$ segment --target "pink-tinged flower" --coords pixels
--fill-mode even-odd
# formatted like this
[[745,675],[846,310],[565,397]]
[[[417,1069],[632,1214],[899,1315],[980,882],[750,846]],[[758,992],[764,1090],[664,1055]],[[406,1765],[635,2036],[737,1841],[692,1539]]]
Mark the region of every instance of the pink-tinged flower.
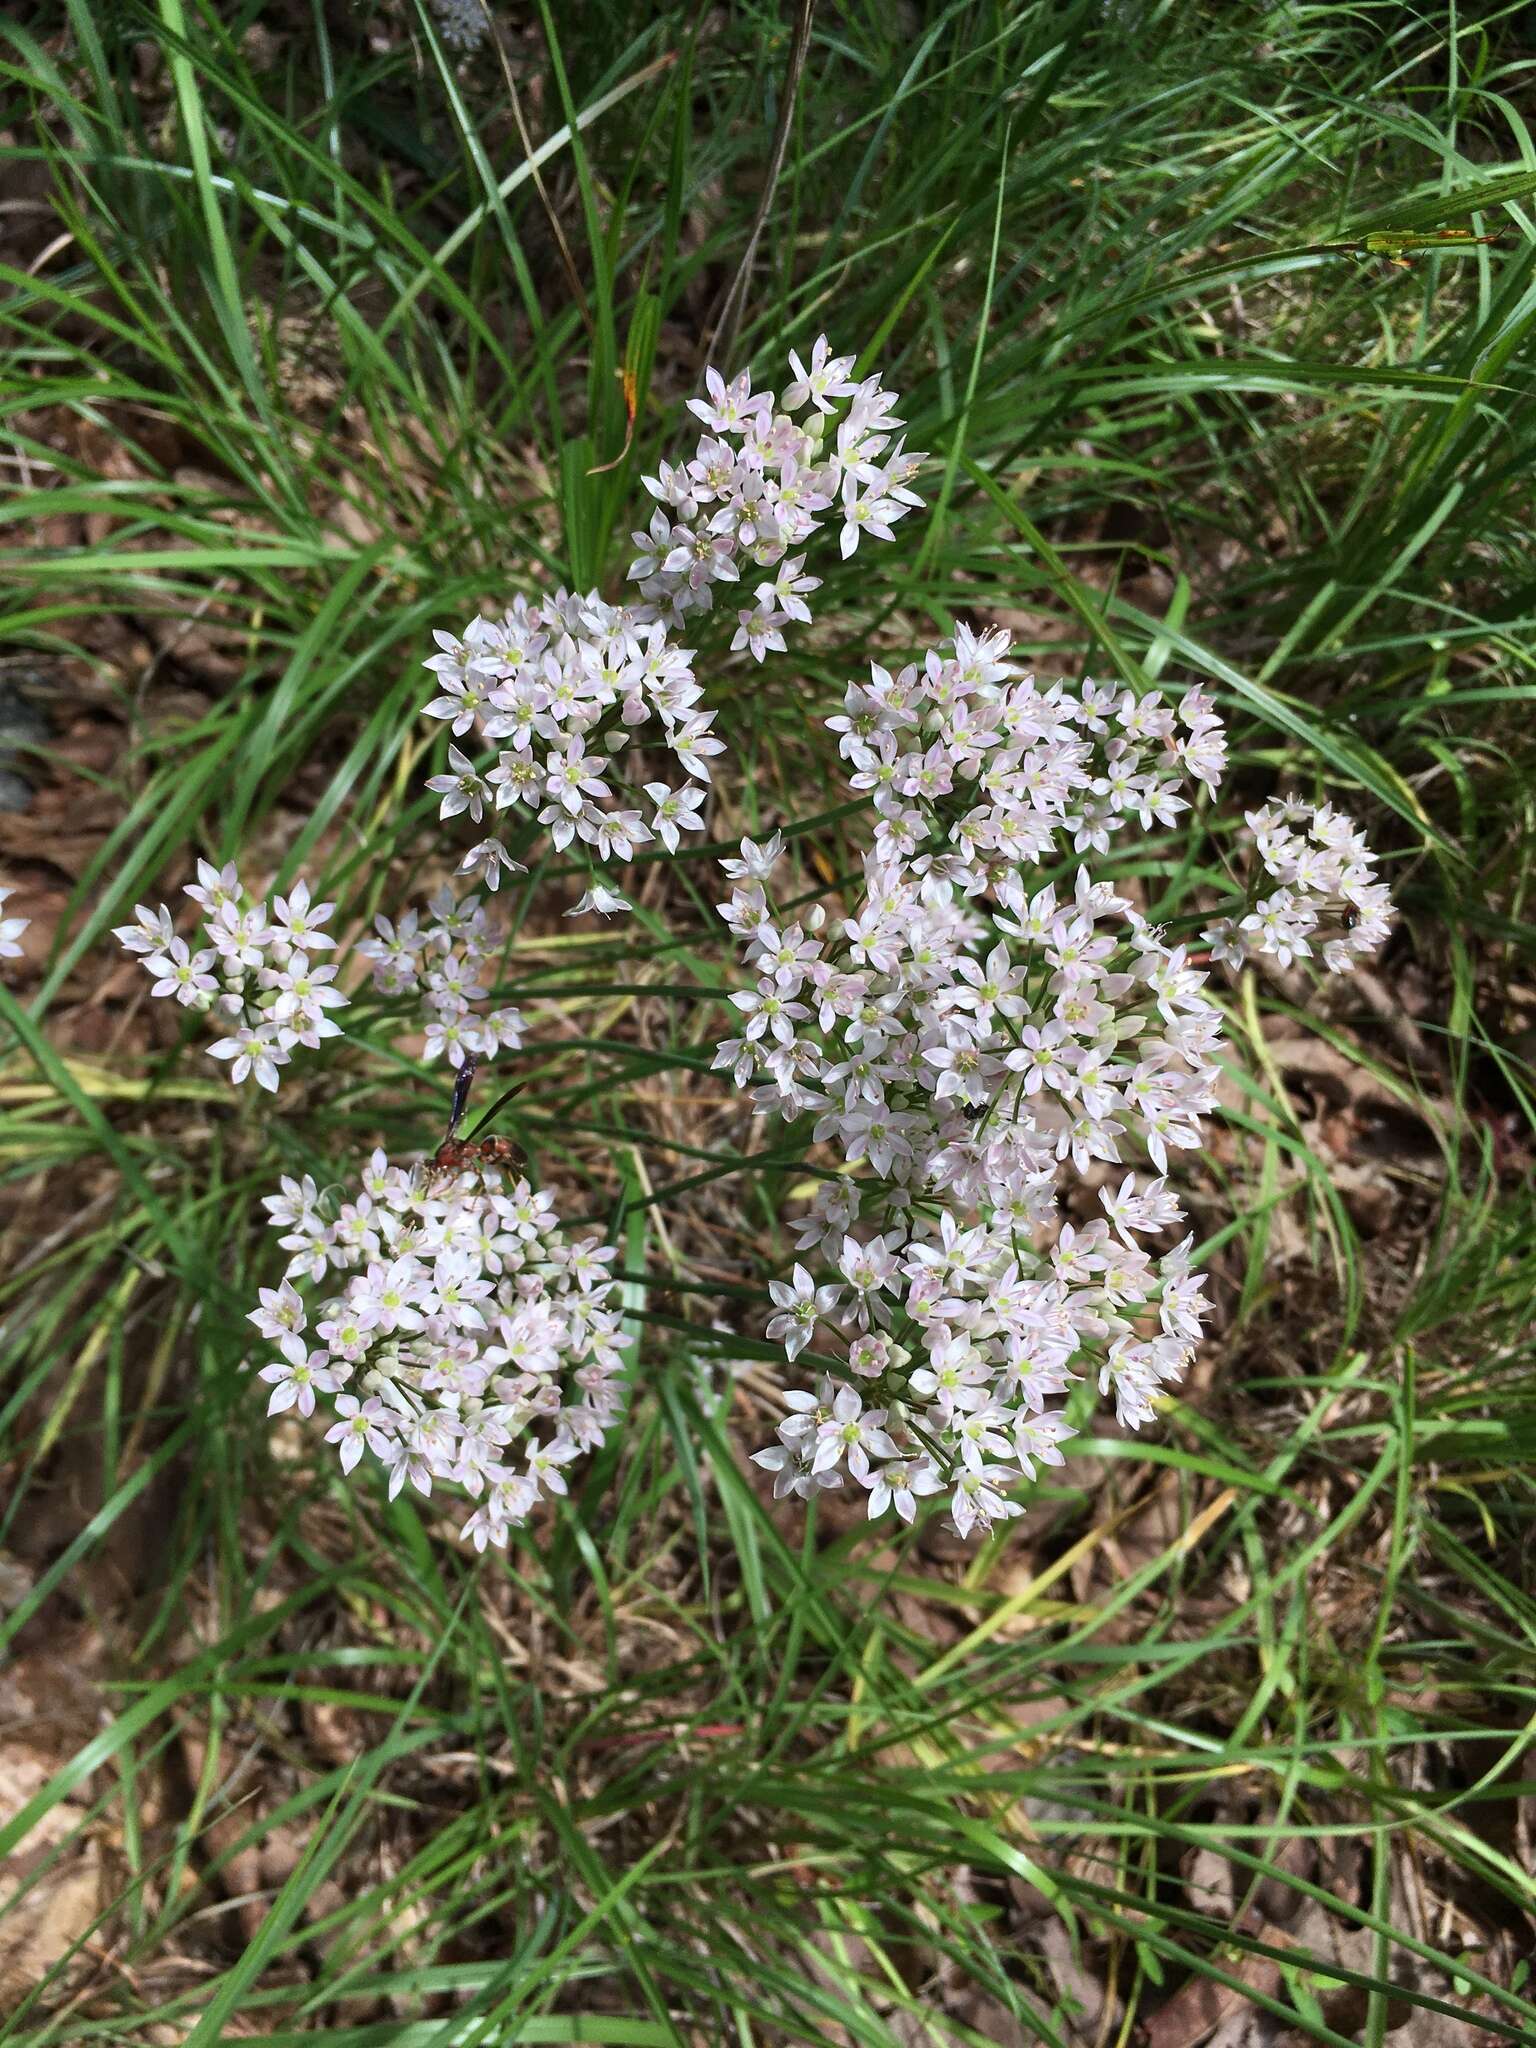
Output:
[[545,764],[546,794],[573,817],[579,817],[588,801],[602,797],[606,792],[600,763],[587,756],[581,739],[570,740],[563,750],[550,754]]
[[212,1057],[231,1060],[230,1079],[236,1086],[252,1076],[263,1089],[276,1093],[279,1083],[278,1067],[288,1063],[291,1035],[275,1025],[252,1026],[243,1024],[235,1033],[214,1043],[207,1048]]
[[731,642],[731,651],[748,650],[756,662],[762,663],[769,651],[784,652],[786,645],[781,628],[787,621],[788,616],[759,601],[755,607],[738,611],[738,627]]
[[438,1014],[428,1025],[425,1036],[425,1057],[430,1060],[445,1057],[455,1069],[462,1067],[466,1059],[473,1054],[478,1056],[483,1049],[483,1035],[478,1019],[462,1015]]
[[807,1269],[796,1263],[790,1282],[774,1281],[769,1282],[770,1297],[780,1312],[769,1321],[766,1332],[769,1341],[783,1341],[788,1358],[792,1360],[811,1343],[818,1319],[830,1313],[838,1304],[840,1289],[829,1285],[818,1287]]
[[449,772],[428,779],[426,788],[443,796],[438,815],[445,820],[466,811],[475,823],[481,822],[485,805],[490,796],[488,786],[471,761],[456,747],[450,744],[447,756]]
[[987,1534],[999,1522],[1014,1518],[1023,1512],[1022,1504],[1008,1500],[1005,1489],[1018,1482],[1022,1476],[1017,1470],[1004,1466],[985,1465],[964,1470],[960,1475],[951,1502],[951,1516],[957,1532],[963,1540],[974,1534]]
[[669,852],[675,852],[679,846],[681,832],[702,830],[704,822],[700,813],[706,791],[686,786],[675,791],[663,782],[644,784],[645,791],[655,809],[651,828]]
[[796,1023],[810,1015],[806,1006],[784,995],[773,980],[758,984],[758,989],[734,991],[728,1000],[742,1013],[745,1023],[745,1036],[749,1042],[766,1037],[786,1046],[794,1039]]
[[210,944],[231,973],[261,968],[275,937],[264,904],[255,904],[242,908],[225,901],[209,919],[205,927]]
[[845,1461],[852,1476],[862,1484],[868,1480],[871,1458],[894,1459],[900,1455],[897,1446],[885,1429],[885,1410],[864,1411],[858,1391],[846,1386],[838,1389],[832,1404],[832,1413],[821,1422],[817,1430],[811,1468],[819,1474]]
[[277,995],[269,1013],[274,1021],[288,1026],[302,1042],[305,1034],[328,1037],[339,1035],[339,1028],[325,1019],[325,1010],[346,1006],[348,999],[340,989],[332,985],[338,970],[333,965],[312,966],[305,953],[295,951],[290,957],[289,966],[272,972],[271,986]]
[[725,743],[709,730],[714,718],[713,711],[693,716],[675,726],[670,733],[669,742],[680,764],[689,774],[706,783],[711,779],[711,772],[707,764],[708,759],[725,751]]
[[1060,1411],[1046,1411],[1038,1414],[1016,1416],[1011,1431],[1014,1456],[1026,1476],[1033,1479],[1035,1475],[1035,1462],[1056,1467],[1064,1463],[1063,1443],[1077,1433]]
[[204,949],[192,955],[184,938],[174,937],[162,952],[147,958],[144,963],[148,971],[156,976],[151,992],[156,997],[174,996],[182,1005],[201,1007],[217,992],[218,984],[210,971],[217,957],[211,949]]
[[808,1498],[820,1491],[842,1485],[842,1473],[832,1468],[815,1469],[813,1453],[808,1445],[778,1443],[752,1454],[752,1462],[774,1474],[773,1497],[779,1499],[794,1496]]
[[912,1393],[932,1403],[947,1420],[986,1405],[993,1373],[987,1362],[965,1338],[948,1342],[936,1342],[929,1351],[929,1363],[912,1371],[909,1383]]
[[335,1405],[339,1420],[326,1433],[325,1441],[339,1444],[343,1473],[350,1473],[360,1461],[365,1448],[381,1459],[389,1458],[392,1447],[392,1419],[376,1395],[360,1403],[357,1398],[343,1393],[337,1396]]
[[830,413],[838,399],[851,396],[857,387],[850,377],[855,358],[851,356],[831,357],[827,336],[818,337],[811,351],[809,366],[804,363],[797,352],[791,350],[789,360],[795,379],[784,391],[783,403],[788,412],[797,412],[809,402],[819,413]]
[[783,834],[775,833],[769,840],[759,845],[746,838],[740,842],[740,859],[728,857],[722,859],[720,865],[725,875],[739,882],[767,881],[783,852]]
[[718,371],[708,367],[705,373],[706,398],[687,401],[689,409],[708,427],[717,432],[734,431],[767,414],[771,408],[771,397],[768,393],[752,394],[750,373],[744,371],[727,384]]
[[651,832],[637,811],[622,809],[596,810],[584,813],[578,823],[579,836],[594,847],[600,861],[631,861],[639,847],[651,838]]
[[528,1477],[539,1489],[561,1496],[568,1494],[569,1488],[562,1468],[579,1454],[579,1447],[572,1439],[558,1437],[543,1445],[530,1445],[526,1460]]
[[918,1499],[942,1491],[943,1477],[928,1457],[896,1459],[871,1469],[863,1481],[869,1492],[869,1517],[873,1520],[893,1507],[904,1521],[911,1523],[915,1518]]
[[473,730],[489,699],[489,692],[482,678],[467,674],[463,676],[448,676],[443,678],[443,694],[430,701],[424,708],[425,715],[449,722],[451,731],[460,737]]
[[307,1313],[302,1298],[286,1278],[277,1289],[259,1289],[259,1307],[247,1315],[262,1336],[279,1345],[287,1358],[294,1360],[304,1360],[309,1353],[301,1334],[305,1330]]
[[843,486],[842,523],[839,542],[842,557],[847,560],[855,553],[862,537],[867,534],[882,540],[893,540],[892,520],[900,515],[901,507],[874,487],[868,485],[861,489],[856,478],[849,474]]
[[[163,952],[176,936],[169,909],[162,905],[151,911],[146,905],[135,905],[135,924],[114,928],[114,935],[126,950],[132,953],[153,955]],[[13,892],[7,887],[0,896],[0,901]]]
[[278,937],[293,946],[308,950],[334,947],[335,939],[318,928],[334,913],[334,902],[312,904],[308,882],[300,878],[287,898],[276,897],[273,906]]
[[593,913],[606,917],[631,910],[634,905],[620,893],[600,884],[594,883],[577,902],[562,914],[569,917]]
[[499,889],[503,875],[526,874],[526,866],[512,858],[502,843],[493,838],[482,841],[464,855],[455,871],[460,876],[483,873],[487,887],[494,893]]
[[[269,1417],[293,1408],[306,1419],[314,1413],[316,1392],[335,1392],[343,1383],[349,1368],[334,1368],[325,1349],[316,1349],[298,1358],[288,1355],[260,1369],[259,1377],[274,1386],[266,1409]],[[342,1461],[346,1463],[345,1448]]]
[[198,882],[187,885],[184,892],[188,898],[202,907],[208,916],[215,916],[225,904],[238,911],[243,906],[244,892],[236,865],[232,861],[219,868],[200,858],[197,864]]

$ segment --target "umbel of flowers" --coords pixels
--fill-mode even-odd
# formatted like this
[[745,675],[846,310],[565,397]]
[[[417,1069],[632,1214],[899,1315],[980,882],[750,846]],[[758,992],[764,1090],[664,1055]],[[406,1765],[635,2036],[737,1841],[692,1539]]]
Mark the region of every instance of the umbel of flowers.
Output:
[[230,1060],[230,1078],[237,1084],[250,1078],[273,1093],[296,1045],[313,1049],[342,1030],[327,1012],[346,1005],[347,997],[335,984],[337,968],[316,958],[336,944],[323,927],[335,910],[334,903],[314,904],[307,881],[301,880],[270,904],[246,891],[233,864],[220,868],[199,860],[198,881],[183,892],[202,910],[201,933],[205,943],[195,950],[176,932],[168,906],[135,906],[136,922],[114,932],[124,949],[138,956],[153,980],[152,995],[171,998],[223,1028],[223,1034],[207,1048],[212,1057]]
[[478,1014],[471,1006],[488,995],[493,958],[506,936],[475,893],[459,899],[446,884],[431,899],[425,919],[413,908],[394,921],[382,915],[375,917],[375,936],[358,943],[356,953],[371,962],[376,991],[389,997],[412,996],[420,1003],[425,1030],[425,1057],[430,1061],[444,1056],[456,1070],[469,1058],[493,1058],[500,1049],[515,1050],[524,1042],[523,1013],[509,1006]]
[[268,1413],[313,1414],[317,1391],[335,1396],[337,1420],[327,1433],[348,1472],[368,1453],[386,1468],[391,1497],[407,1484],[424,1495],[446,1481],[478,1501],[462,1532],[479,1547],[504,1544],[542,1496],[566,1493],[565,1467],[602,1442],[621,1412],[620,1316],[608,1267],[616,1254],[594,1237],[569,1240],[557,1227],[552,1197],[487,1165],[443,1176],[424,1166],[401,1168],[376,1151],[351,1198],[334,1205],[323,1199],[312,1179],[286,1179],[265,1204],[290,1260],[280,1287],[262,1290],[251,1320],[281,1355],[260,1371],[272,1387]]
[[457,54],[466,54],[478,48],[492,28],[491,17],[485,0],[430,0],[439,35],[445,47]]
[[[1172,1155],[1195,1148],[1215,1099],[1220,1015],[1187,948],[1087,865],[1132,831],[1176,823],[1194,783],[1215,790],[1226,760],[1223,729],[1207,697],[1190,690],[1175,703],[1112,686],[1042,687],[1011,664],[1007,634],[959,631],[953,645],[894,675],[877,666],[832,721],[853,789],[870,793],[877,823],[852,915],[780,914],[767,892],[781,845],[743,846],[723,914],[743,943],[756,983],[733,996],[742,1024],[716,1055],[768,1114],[814,1117],[813,1134],[834,1160],[797,1234],[806,1262],[771,1288],[777,1311],[767,1328],[791,1360],[815,1346],[828,1362],[810,1387],[790,1391],[777,1442],[755,1454],[782,1493],[807,1495],[850,1479],[910,1520],[921,1496],[945,1492],[959,1532],[984,1531],[1019,1511],[1009,1489],[1062,1456],[1065,1393],[1087,1375],[1136,1429],[1191,1360],[1207,1309],[1181,1205],[1166,1181]],[[1291,957],[1322,931],[1324,964],[1340,969],[1380,942],[1387,910],[1369,855],[1347,818],[1288,802],[1251,819],[1263,861],[1283,889],[1214,934],[1230,958],[1250,946]]]
[[1390,927],[1390,892],[1375,876],[1375,861],[1354,821],[1329,805],[1314,807],[1295,799],[1285,799],[1245,814],[1245,821],[1263,869],[1282,886],[1257,901],[1248,915],[1221,919],[1203,934],[1216,961],[1237,968],[1253,953],[1271,957],[1282,967],[1320,951],[1325,968],[1344,973],[1379,949]]
[[[712,369],[691,408],[706,430],[689,460],[643,480],[657,505],[630,569],[640,601],[622,605],[562,588],[533,602],[519,595],[500,619],[475,619],[456,637],[439,631],[430,661],[439,691],[425,710],[451,727],[447,771],[428,780],[445,819],[464,813],[476,827],[505,811],[545,827],[557,851],[579,842],[603,861],[624,861],[653,838],[675,851],[681,832],[700,830],[713,759],[723,751],[694,669],[695,651],[676,637],[684,622],[723,603],[737,607],[730,651],[747,650],[757,662],[786,647],[785,631],[812,618],[809,600],[821,581],[806,571],[806,548],[827,520],[837,519],[844,559],[868,536],[889,540],[895,523],[921,501],[909,484],[923,457],[904,450],[893,396],[875,375],[856,382],[852,357],[833,357],[823,336],[806,363],[791,355],[794,380],[781,395],[753,391],[747,372],[727,382]],[[654,745],[675,764],[673,774],[630,790],[619,781],[624,749],[637,736]],[[503,841],[491,835],[472,847],[459,871],[482,873],[493,890],[511,861]]]

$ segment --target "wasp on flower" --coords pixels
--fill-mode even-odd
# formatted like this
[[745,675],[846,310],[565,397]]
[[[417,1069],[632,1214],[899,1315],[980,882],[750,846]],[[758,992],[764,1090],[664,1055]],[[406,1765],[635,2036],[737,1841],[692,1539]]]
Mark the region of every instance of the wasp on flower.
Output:
[[[456,1136],[467,1107],[470,1088],[481,1063],[479,1055],[471,1052],[457,1069],[446,1133],[426,1169],[429,1184],[444,1179],[454,1179],[468,1171],[482,1174],[520,1173],[526,1168],[527,1158],[521,1147],[510,1137],[492,1134],[469,1140]],[[508,1092],[516,1095],[521,1083]]]

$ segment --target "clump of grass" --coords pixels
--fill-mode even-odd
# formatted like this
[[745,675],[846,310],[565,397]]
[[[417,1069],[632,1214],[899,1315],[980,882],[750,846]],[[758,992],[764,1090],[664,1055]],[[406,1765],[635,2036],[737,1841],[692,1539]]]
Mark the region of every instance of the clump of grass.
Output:
[[[817,724],[862,656],[1000,615],[1047,672],[1208,684],[1236,726],[1242,787],[1311,780],[1372,821],[1406,918],[1378,995],[1305,1017],[1294,989],[1246,983],[1233,1009],[1256,1066],[1210,1169],[1244,1192],[1214,1258],[1229,1321],[1216,1371],[1149,1440],[1089,1439],[1014,1540],[960,1561],[931,1530],[879,1547],[861,1528],[782,1521],[744,1475],[734,1432],[763,1396],[741,1333],[785,1183],[707,1076],[710,892],[685,864],[652,875],[625,935],[520,930],[500,998],[551,1006],[519,1133],[619,1245],[644,1347],[630,1430],[556,1521],[487,1571],[414,1505],[349,1500],[299,1437],[266,1438],[242,1360],[271,1180],[436,1138],[443,1086],[373,1038],[371,1067],[327,1069],[275,1119],[246,1108],[109,984],[103,934],[198,854],[313,874],[359,920],[430,875],[418,666],[433,627],[527,586],[618,580],[637,477],[670,437],[755,206],[787,47],[776,27],[607,8],[540,17],[508,50],[539,168],[531,168],[498,64],[458,62],[423,13],[309,17],[270,41],[168,0],[153,17],[87,9],[6,30],[9,156],[21,204],[4,316],[10,673],[59,723],[58,776],[103,822],[73,873],[21,835],[5,858],[48,903],[55,944],[5,1012],[7,1584],[24,1747],[45,1760],[0,1828],[13,1928],[85,1870],[91,1906],[10,1996],[16,2041],[322,2041],[1127,2040],[1153,2016],[1253,2007],[1292,2038],[1379,2042],[1435,2010],[1496,2041],[1529,2033],[1531,1886],[1519,1828],[1531,1707],[1528,1005],[1531,241],[1518,15],[961,7],[909,27],[879,12],[817,23],[737,347],[867,338],[935,462],[932,521],[879,598],[854,567],[828,575],[822,633],[792,680],[749,692],[722,669],[717,706],[745,780],[718,808],[719,838],[836,808],[837,768]],[[1501,236],[1397,267],[1362,247],[1381,225]],[[1388,1187],[1400,1222],[1366,1237],[1338,1122]],[[1175,902],[1220,849],[1170,833],[1148,875]],[[847,824],[828,816],[803,841],[822,878],[849,870]],[[1307,1030],[1336,1062],[1308,1082],[1273,1049]],[[92,1689],[83,1722],[47,1691],[62,1653]],[[112,746],[70,769],[93,722]]]

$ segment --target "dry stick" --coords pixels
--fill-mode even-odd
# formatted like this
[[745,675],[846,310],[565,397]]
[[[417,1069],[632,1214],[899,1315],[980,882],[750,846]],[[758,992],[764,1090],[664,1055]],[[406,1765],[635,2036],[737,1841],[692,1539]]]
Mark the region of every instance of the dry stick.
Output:
[[712,364],[729,351],[745,303],[754,257],[770,210],[787,151],[795,101],[808,50],[815,0],[798,0],[780,108],[767,174],[741,263],[716,315],[706,362]]
[[480,1],[501,68],[512,111],[531,177],[553,233],[578,311],[589,337],[592,333],[592,322],[580,276],[557,213],[543,180],[529,132],[525,122],[513,75],[501,34],[491,14],[487,0]]

